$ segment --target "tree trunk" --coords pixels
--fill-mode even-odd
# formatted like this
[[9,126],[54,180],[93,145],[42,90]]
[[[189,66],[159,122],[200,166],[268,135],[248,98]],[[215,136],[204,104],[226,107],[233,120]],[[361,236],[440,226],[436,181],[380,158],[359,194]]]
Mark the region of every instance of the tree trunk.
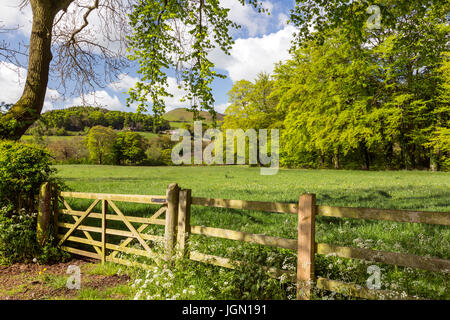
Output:
[[5,139],[18,140],[25,132],[40,116],[43,106],[48,82],[50,62],[52,58],[51,49],[52,29],[55,16],[61,10],[66,10],[68,6],[73,0],[30,0],[33,14],[32,32],[30,38],[27,76],[24,89],[21,97],[10,109],[7,113],[0,118],[0,139]]
[[340,164],[339,149],[335,151],[333,155],[333,161],[334,169],[338,169],[340,168]]
[[440,155],[440,150],[438,147],[434,152],[433,150],[430,159],[430,170],[434,172],[439,171],[440,171],[440,161],[439,163]]
[[362,156],[363,163],[362,164],[362,170],[369,170],[370,168],[370,156],[366,144],[365,146],[365,142],[360,142],[360,148]]
[[386,147],[385,150],[385,169],[389,170],[392,169],[393,165],[393,152],[394,154],[393,147],[393,143],[391,142],[389,142]]

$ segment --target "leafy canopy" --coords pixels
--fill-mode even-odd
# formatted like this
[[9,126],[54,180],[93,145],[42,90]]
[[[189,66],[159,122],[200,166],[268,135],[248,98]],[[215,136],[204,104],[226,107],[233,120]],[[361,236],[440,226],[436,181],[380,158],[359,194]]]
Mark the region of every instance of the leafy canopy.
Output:
[[[183,100],[191,102],[190,108],[197,119],[199,110],[211,111],[215,121],[214,100],[211,86],[214,78],[222,78],[226,76],[215,71],[213,62],[209,59],[208,54],[212,49],[219,47],[224,53],[228,54],[234,41],[230,33],[230,29],[241,27],[228,18],[229,9],[221,7],[219,0],[139,0],[130,16],[130,21],[133,31],[130,37],[130,59],[139,62],[139,69],[140,79],[133,88],[129,90],[128,104],[138,103],[138,110],[147,110],[150,102],[155,115],[161,115],[165,109],[164,98],[173,96],[168,90],[168,71],[176,71],[179,87],[187,90]],[[257,0],[237,0],[243,5],[246,3],[256,8],[261,12],[267,12]]]

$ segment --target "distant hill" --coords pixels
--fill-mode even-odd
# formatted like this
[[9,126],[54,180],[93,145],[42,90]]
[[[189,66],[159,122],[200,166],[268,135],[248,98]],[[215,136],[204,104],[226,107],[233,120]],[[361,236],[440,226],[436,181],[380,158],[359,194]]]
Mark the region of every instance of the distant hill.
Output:
[[[164,119],[170,122],[180,123],[184,123],[185,122],[189,123],[193,121],[193,113],[189,111],[184,108],[178,108],[167,112],[163,115],[163,119]],[[200,111],[200,116],[204,118],[206,120],[203,120],[209,123],[212,122],[212,117],[210,113],[205,111]],[[217,113],[217,122],[222,122],[224,118],[224,114]],[[173,125],[173,127],[177,127],[177,125]]]
[[170,129],[169,121],[164,120],[157,124],[154,131],[154,117],[148,114],[110,110],[98,107],[81,106],[53,110],[43,113],[40,119],[29,130],[39,128],[39,130],[43,130],[42,134],[49,135],[63,136],[68,133],[65,131],[84,132],[94,126],[100,125],[118,130],[129,130],[145,132],[158,132]]

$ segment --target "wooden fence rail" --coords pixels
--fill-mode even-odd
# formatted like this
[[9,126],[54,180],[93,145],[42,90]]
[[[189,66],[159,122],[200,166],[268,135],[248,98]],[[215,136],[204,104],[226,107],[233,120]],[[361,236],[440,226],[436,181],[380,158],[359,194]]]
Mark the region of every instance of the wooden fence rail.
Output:
[[[298,203],[267,202],[191,197],[191,190],[180,189],[176,183],[168,186],[165,196],[155,195],[132,195],[68,192],[57,192],[54,187],[47,184],[41,188],[38,219],[38,239],[40,243],[45,242],[45,234],[53,223],[59,243],[64,250],[79,255],[116,263],[146,267],[146,265],[117,257],[118,252],[152,258],[156,257],[147,241],[164,242],[165,252],[165,259],[172,259],[177,245],[181,255],[187,259],[233,269],[243,262],[189,250],[188,242],[191,234],[240,241],[297,251],[297,273],[266,267],[270,273],[277,276],[285,273],[297,283],[297,298],[309,300],[313,283],[318,288],[369,299],[416,299],[395,292],[383,290],[370,290],[358,285],[315,276],[315,254],[332,255],[343,258],[364,260],[387,264],[439,272],[450,272],[450,260],[408,254],[340,246],[315,242],[315,221],[317,216],[358,219],[381,220],[397,222],[432,224],[450,226],[450,212],[437,212],[325,206],[315,204],[315,194],[300,195]],[[191,205],[198,206],[294,214],[298,215],[298,239],[288,239],[227,229],[191,225]],[[126,216],[114,202],[126,202],[158,205],[162,206],[150,217]],[[73,198],[94,200],[85,211],[72,210],[65,198]],[[165,226],[164,236],[148,234],[145,231],[151,224]],[[109,221],[122,221],[127,230],[114,229],[108,226]],[[126,238],[120,244],[108,243],[108,234]],[[87,218],[100,220],[100,227],[82,225]],[[90,246],[95,250],[89,251],[68,245],[67,241]],[[60,214],[73,218],[73,223],[61,222],[57,219]],[[136,239],[142,249],[129,246]],[[95,240],[91,234],[101,234],[100,240]],[[58,197],[65,209],[58,209]],[[93,211],[101,203],[101,213]],[[83,234],[84,238],[74,234],[75,230]],[[63,235],[57,232],[62,230],[67,230]],[[132,224],[141,224],[137,228]]]

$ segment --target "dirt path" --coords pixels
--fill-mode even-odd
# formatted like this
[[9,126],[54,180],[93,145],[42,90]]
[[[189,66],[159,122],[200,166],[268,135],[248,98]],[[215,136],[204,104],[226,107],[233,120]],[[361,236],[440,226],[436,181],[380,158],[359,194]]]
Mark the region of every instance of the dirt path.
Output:
[[74,299],[80,294],[80,290],[66,288],[67,280],[70,276],[67,272],[69,266],[74,265],[80,267],[81,273],[81,290],[91,289],[100,291],[128,283],[129,278],[124,275],[120,276],[116,275],[105,275],[90,273],[89,270],[95,267],[94,261],[79,259],[73,259],[68,262],[49,265],[29,264],[16,264],[9,266],[0,266],[0,300],[7,300],[54,299]]

